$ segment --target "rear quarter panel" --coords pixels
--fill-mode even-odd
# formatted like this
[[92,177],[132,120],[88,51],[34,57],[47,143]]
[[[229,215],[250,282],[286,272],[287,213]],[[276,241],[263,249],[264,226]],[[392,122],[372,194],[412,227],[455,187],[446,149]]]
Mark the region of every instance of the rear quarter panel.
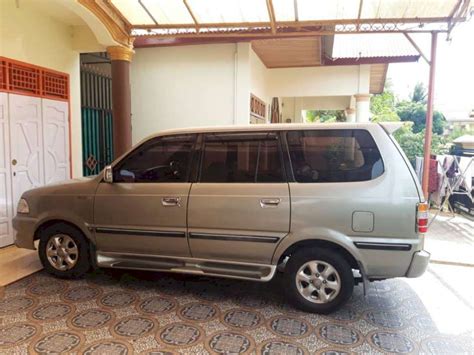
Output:
[[[339,183],[290,183],[291,203],[291,227],[289,236],[280,243],[274,256],[274,263],[290,245],[298,241],[308,239],[323,239],[332,241],[345,247],[358,260],[362,263],[367,274],[372,277],[392,277],[405,275],[412,258],[413,251],[422,249],[422,245],[416,232],[416,206],[420,201],[416,186],[405,162],[385,131],[378,124],[367,128],[377,144],[384,163],[384,173],[379,177],[370,181]],[[408,243],[413,245],[411,251],[395,251],[360,249],[353,244],[357,241],[366,241],[382,243]],[[373,230],[367,232],[355,232],[352,228],[352,216],[355,211],[373,212],[374,218]]]

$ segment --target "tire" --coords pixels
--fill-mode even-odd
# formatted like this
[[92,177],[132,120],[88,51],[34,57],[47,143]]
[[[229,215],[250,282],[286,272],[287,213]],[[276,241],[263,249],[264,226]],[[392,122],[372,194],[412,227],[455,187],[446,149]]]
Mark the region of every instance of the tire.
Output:
[[309,249],[296,251],[290,258],[285,269],[284,282],[288,299],[298,308],[306,312],[326,314],[334,311],[342,306],[351,297],[355,283],[351,267],[344,257],[335,251],[322,248],[311,248]]
[[69,279],[74,278],[78,278],[82,276],[91,268],[89,246],[88,240],[85,237],[79,230],[72,226],[64,223],[58,223],[44,229],[40,232],[39,255],[42,265],[47,272],[57,277]]

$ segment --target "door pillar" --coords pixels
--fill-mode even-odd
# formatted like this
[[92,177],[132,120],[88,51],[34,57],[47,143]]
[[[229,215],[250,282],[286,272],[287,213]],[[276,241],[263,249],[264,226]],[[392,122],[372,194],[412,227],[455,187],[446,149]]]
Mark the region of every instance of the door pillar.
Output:
[[370,94],[356,94],[355,96],[354,94],[356,101],[356,122],[369,122],[370,116]]
[[113,123],[114,151],[114,159],[126,152],[132,145],[131,107],[130,72],[130,65],[133,53],[131,48],[120,46],[114,46],[106,48],[111,61],[112,81],[112,101]]

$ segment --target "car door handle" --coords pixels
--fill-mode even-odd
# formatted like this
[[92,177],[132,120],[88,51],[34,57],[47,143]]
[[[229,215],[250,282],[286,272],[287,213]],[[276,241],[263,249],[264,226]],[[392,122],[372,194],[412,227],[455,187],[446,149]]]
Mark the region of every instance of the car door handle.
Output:
[[161,199],[161,202],[163,206],[168,207],[178,206],[179,208],[181,199],[180,197],[165,197]]
[[281,201],[281,199],[279,198],[264,198],[260,200],[260,205],[262,208],[277,207]]

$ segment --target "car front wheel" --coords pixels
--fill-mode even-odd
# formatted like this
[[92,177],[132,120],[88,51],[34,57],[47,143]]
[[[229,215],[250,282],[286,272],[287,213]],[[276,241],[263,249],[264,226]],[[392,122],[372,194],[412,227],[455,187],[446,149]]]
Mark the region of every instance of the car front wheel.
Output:
[[352,295],[354,284],[354,280],[351,267],[345,259],[335,251],[327,249],[309,249],[298,251],[291,256],[288,262],[285,272],[285,281],[287,293],[290,300],[297,307],[305,311],[317,313],[328,313],[334,311],[345,303]]
[[39,254],[42,264],[46,271],[58,277],[65,278],[76,278],[81,276],[88,271],[90,267],[88,242],[81,232],[68,224],[59,223],[48,227],[40,232]]

